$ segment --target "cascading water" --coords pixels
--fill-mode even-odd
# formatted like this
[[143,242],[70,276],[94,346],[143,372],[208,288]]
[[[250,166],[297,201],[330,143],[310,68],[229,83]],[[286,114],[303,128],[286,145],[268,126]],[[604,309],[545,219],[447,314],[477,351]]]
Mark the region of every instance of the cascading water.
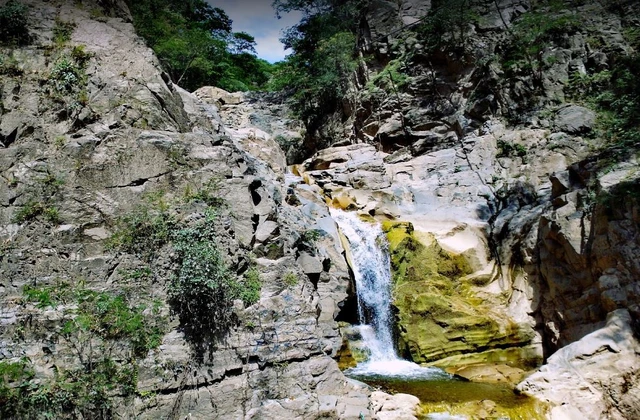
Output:
[[430,379],[449,378],[448,374],[438,368],[423,368],[416,364],[399,358],[395,349],[392,332],[393,322],[391,311],[391,279],[390,264],[387,240],[379,225],[364,222],[356,214],[332,209],[332,216],[349,241],[356,287],[361,336],[370,353],[368,361],[344,372],[352,376],[360,378],[381,376]]

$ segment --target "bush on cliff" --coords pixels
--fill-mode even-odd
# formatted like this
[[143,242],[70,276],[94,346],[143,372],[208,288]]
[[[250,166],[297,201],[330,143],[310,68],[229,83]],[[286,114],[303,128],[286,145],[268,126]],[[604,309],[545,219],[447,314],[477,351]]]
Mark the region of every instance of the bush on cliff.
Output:
[[6,44],[10,45],[15,44],[26,44],[29,40],[29,33],[27,28],[28,18],[28,7],[15,0],[11,0],[1,7],[0,8],[0,44]]
[[271,90],[285,89],[292,93],[290,104],[293,111],[306,125],[309,132],[315,131],[322,122],[322,117],[338,109],[348,96],[349,86],[349,79],[358,65],[356,54],[356,36],[362,5],[356,0],[337,2],[318,0],[308,2],[293,0],[277,0],[272,4],[278,13],[300,11],[304,16],[300,23],[288,29],[281,40],[285,46],[293,51],[277,68],[270,85]]

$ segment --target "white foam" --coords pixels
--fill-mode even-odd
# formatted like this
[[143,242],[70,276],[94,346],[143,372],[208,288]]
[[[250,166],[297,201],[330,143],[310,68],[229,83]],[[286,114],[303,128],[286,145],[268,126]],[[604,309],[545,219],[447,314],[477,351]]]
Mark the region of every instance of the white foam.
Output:
[[360,378],[400,378],[408,380],[434,380],[451,379],[451,376],[439,368],[427,367],[423,367],[412,362],[399,359],[394,360],[380,361],[372,361],[361,363],[355,367],[347,370],[344,374]]

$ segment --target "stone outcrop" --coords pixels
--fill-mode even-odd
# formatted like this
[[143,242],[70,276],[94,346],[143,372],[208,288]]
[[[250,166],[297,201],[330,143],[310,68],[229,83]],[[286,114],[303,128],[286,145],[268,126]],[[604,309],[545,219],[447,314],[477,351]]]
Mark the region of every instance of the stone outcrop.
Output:
[[607,418],[616,419],[628,419],[637,417],[640,413],[638,366],[640,347],[633,326],[633,318],[626,309],[616,309],[608,314],[605,326],[560,349],[549,358],[545,366],[517,386],[523,392],[534,395],[552,403],[554,407],[551,412],[551,418],[556,419],[572,418],[597,419]]

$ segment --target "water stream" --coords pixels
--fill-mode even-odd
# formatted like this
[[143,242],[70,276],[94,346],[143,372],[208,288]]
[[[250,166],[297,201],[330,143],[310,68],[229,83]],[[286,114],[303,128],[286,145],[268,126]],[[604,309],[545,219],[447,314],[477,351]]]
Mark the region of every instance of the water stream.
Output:
[[350,244],[358,304],[359,328],[363,341],[370,354],[368,360],[344,372],[349,376],[359,379],[391,378],[390,377],[410,379],[451,379],[450,375],[437,368],[425,368],[398,357],[393,340],[393,319],[391,309],[391,274],[387,239],[379,225],[362,221],[356,214],[332,209],[332,216],[348,239]]

